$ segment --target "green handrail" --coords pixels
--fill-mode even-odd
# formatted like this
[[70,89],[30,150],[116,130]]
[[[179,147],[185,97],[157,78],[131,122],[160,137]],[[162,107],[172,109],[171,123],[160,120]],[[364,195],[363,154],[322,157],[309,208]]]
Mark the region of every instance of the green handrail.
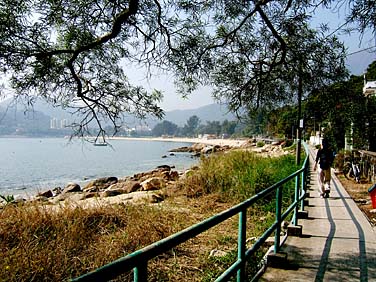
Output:
[[[233,207],[157,242],[143,248],[99,268],[93,271],[71,280],[75,282],[94,281],[107,281],[116,278],[116,277],[133,269],[134,282],[142,282],[147,281],[147,265],[148,261],[165,252],[211,228],[232,217],[239,214],[238,240],[238,257],[236,261],[214,281],[226,281],[236,273],[238,282],[244,281],[245,275],[245,263],[249,257],[255,253],[263,244],[270,235],[275,232],[274,252],[278,253],[281,246],[279,237],[282,222],[293,210],[293,224],[297,226],[299,204],[302,211],[304,208],[303,204],[306,193],[307,178],[309,166],[309,153],[307,145],[304,143],[306,153],[306,157],[301,168],[287,177],[239,204]],[[246,250],[246,223],[247,209],[259,200],[274,192],[272,191],[277,191],[276,196],[276,217],[275,221],[261,236],[253,245],[250,249]],[[282,214],[282,201],[283,185],[292,180],[295,180],[295,194],[294,201]]]

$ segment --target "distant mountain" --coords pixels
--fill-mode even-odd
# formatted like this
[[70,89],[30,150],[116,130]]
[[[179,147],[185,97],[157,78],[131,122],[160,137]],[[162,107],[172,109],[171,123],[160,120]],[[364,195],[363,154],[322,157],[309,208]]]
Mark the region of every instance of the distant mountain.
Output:
[[[226,119],[230,121],[232,120],[236,120],[236,116],[228,111],[226,107],[218,104],[212,104],[200,107],[195,109],[183,110],[179,110],[167,111],[163,120],[167,120],[176,124],[181,127],[185,125],[187,121],[191,116],[196,115],[200,120],[202,124],[206,124],[207,121],[218,121],[222,122]],[[145,121],[150,127],[154,127],[158,123],[163,121],[154,119],[149,119]]]
[[[0,102],[0,130],[0,134],[9,134],[16,131],[15,130],[23,132],[29,128],[33,128],[33,130],[44,132],[50,130],[54,119],[56,122],[56,127],[61,129],[60,122],[63,120],[67,120],[68,124],[75,120],[78,116],[74,116],[69,110],[64,110],[60,108],[54,107],[44,101],[38,100],[34,103],[32,110],[26,112],[24,106],[20,104],[16,105],[9,100]],[[211,104],[195,109],[166,111],[164,119],[174,123],[181,127],[185,124],[190,117],[194,115],[198,116],[202,124],[206,124],[207,121],[218,121],[222,122],[227,119],[229,121],[237,119],[233,114],[229,113],[226,107],[218,104]],[[146,125],[152,128],[163,120],[153,118],[148,118],[145,120],[141,121],[130,115],[129,114],[125,120],[128,127],[134,127],[138,125]]]
[[16,104],[12,99],[8,99],[1,102],[0,103],[0,111],[6,111],[10,113],[19,112],[40,112],[47,116],[51,118],[64,119],[71,119],[72,115],[69,111],[61,109],[62,108],[52,106],[52,105],[40,99],[36,100],[34,104],[27,109],[26,108],[22,103],[18,103]]
[[62,108],[53,106],[44,101],[39,101],[35,103],[34,108],[35,110],[43,113],[48,116],[52,118],[56,118],[60,120],[63,119],[67,119],[72,121],[74,119],[73,110],[63,110]]
[[50,127],[50,117],[46,115],[41,112],[35,111],[28,111],[18,110],[17,107],[8,107],[0,106],[0,135],[46,135],[48,130]]

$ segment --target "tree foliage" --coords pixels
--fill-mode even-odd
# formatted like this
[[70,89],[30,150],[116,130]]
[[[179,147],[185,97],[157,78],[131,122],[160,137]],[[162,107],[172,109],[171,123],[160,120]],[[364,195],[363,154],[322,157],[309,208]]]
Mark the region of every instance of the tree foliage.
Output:
[[[176,59],[176,63],[179,67],[178,72],[183,92],[195,87],[198,83],[213,82],[215,97],[228,103],[233,111],[245,109],[250,112],[259,108],[274,108],[280,106],[287,101],[294,102],[296,98],[297,81],[298,77],[302,78],[305,92],[309,91],[345,77],[346,73],[344,66],[345,55],[343,46],[336,37],[325,35],[325,29],[318,31],[311,29],[308,24],[307,6],[299,1],[294,1],[294,4],[285,1],[235,2],[224,9],[221,5],[213,5],[214,1],[206,1],[210,3],[210,11],[213,16],[208,18],[206,9],[194,11],[198,21],[203,28],[209,20],[216,28],[215,32],[202,28],[196,33],[188,34],[182,47],[191,54],[192,59],[188,62]],[[186,49],[186,45],[196,46],[192,49]]]
[[189,118],[186,123],[183,127],[179,127],[175,124],[169,121],[164,120],[163,122],[157,124],[152,130],[152,134],[155,136],[169,135],[172,136],[197,137],[198,134],[211,134],[219,136],[222,134],[225,136],[230,136],[235,134],[236,128],[239,122],[224,120],[221,125],[220,121],[207,121],[206,124],[201,124],[199,118],[195,115]]
[[232,121],[224,120],[221,126],[221,133],[230,136],[234,134],[236,130],[236,128],[238,124],[236,121]]
[[148,114],[153,114],[158,117],[163,117],[163,111],[158,105],[163,95],[158,91],[147,92],[143,87],[130,84],[121,65],[124,61],[125,68],[135,61],[153,64],[164,56],[167,42],[165,29],[161,22],[164,17],[157,1],[117,1],[97,0],[69,1],[34,1],[32,6],[29,1],[15,1],[1,0],[1,18],[0,69],[10,81],[10,85],[16,92],[18,98],[24,97],[31,105],[36,96],[42,97],[52,104],[66,108],[72,108],[81,119],[75,124],[78,134],[85,134],[94,120],[101,127],[104,122],[111,121],[117,128],[124,113],[131,113],[140,118]]
[[181,130],[181,134],[185,136],[194,136],[197,134],[197,130],[200,124],[200,119],[195,115],[194,115],[189,118],[184,126]]
[[155,136],[164,136],[162,135],[174,136],[178,131],[178,126],[172,122],[165,120],[162,122],[157,124],[152,130],[152,134]]
[[[340,4],[348,5],[350,9],[346,20],[347,22],[351,22],[356,24],[358,30],[362,33],[368,29],[376,31],[376,8],[375,4],[371,1],[357,0],[340,0]],[[330,1],[335,3],[337,1]]]
[[[354,148],[361,149],[368,149],[376,152],[376,96],[370,96],[367,97],[363,95],[364,76],[352,76],[347,80],[331,84],[331,85],[317,89],[311,92],[303,103],[303,113],[305,133],[305,139],[315,135],[317,131],[321,130],[321,133],[326,136],[337,150],[345,148],[345,135],[353,132],[353,142]],[[282,107],[274,110],[265,115],[263,119],[266,121],[261,131],[262,133],[269,131],[274,135],[282,135],[289,137],[294,134],[296,127],[295,119],[297,110],[297,105]],[[369,65],[365,77],[369,80],[376,78],[376,61]]]
[[265,117],[268,131],[272,134],[269,135],[275,135],[272,133],[278,133],[279,136],[284,136],[291,139],[295,137],[297,126],[296,122],[297,112],[297,107],[291,106],[285,106],[280,108],[279,108],[269,112]]
[[[117,129],[121,124],[124,113],[131,113],[141,118],[151,114],[160,118],[164,115],[159,105],[163,94],[158,91],[146,91],[142,86],[134,85],[129,82],[124,70],[138,64],[150,70],[154,66],[174,73],[181,94],[186,95],[201,84],[213,85],[215,98],[226,100],[232,110],[246,109],[250,111],[259,107],[275,107],[293,98],[298,76],[305,81],[305,92],[319,87],[344,76],[344,48],[337,38],[325,34],[325,28],[316,31],[309,27],[310,14],[320,5],[336,5],[337,1],[297,0],[237,1],[135,0],[121,1],[99,0],[36,0],[31,2],[26,0],[0,0],[0,38],[0,69],[2,78],[9,81],[8,87],[21,99],[32,105],[36,97],[41,97],[54,105],[72,109],[80,117],[74,125],[79,135],[85,135],[94,121],[100,126],[99,134],[105,134],[101,124],[110,121]],[[348,20],[357,23],[361,30],[375,27],[375,8],[366,1],[341,0],[341,4],[350,4]]]

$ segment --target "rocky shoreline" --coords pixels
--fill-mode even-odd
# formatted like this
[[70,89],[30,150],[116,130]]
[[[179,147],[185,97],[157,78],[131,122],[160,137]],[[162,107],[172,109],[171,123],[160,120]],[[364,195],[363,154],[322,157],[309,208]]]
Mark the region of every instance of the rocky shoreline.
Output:
[[[88,183],[83,187],[76,183],[68,183],[64,188],[58,187],[44,191],[29,199],[17,199],[15,202],[35,201],[54,205],[59,204],[63,204],[91,206],[95,204],[105,203],[146,201],[150,203],[157,203],[164,200],[162,189],[170,186],[193,170],[197,168],[197,166],[182,172],[175,171],[173,166],[163,165],[150,171],[144,172],[121,178],[114,176],[99,178]],[[194,156],[206,155],[217,152],[223,152],[234,149],[249,149],[267,156],[278,154],[284,154],[281,143],[272,144],[261,147],[257,147],[254,140],[247,140],[240,143],[237,141],[235,146],[227,145],[210,145],[203,143],[195,143],[191,146],[181,147],[170,151],[171,154],[178,152],[190,152]]]

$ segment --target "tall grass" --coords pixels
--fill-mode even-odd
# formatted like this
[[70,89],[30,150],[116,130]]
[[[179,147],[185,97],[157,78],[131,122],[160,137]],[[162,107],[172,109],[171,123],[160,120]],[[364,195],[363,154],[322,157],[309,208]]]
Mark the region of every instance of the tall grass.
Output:
[[[286,155],[276,158],[266,158],[249,151],[232,151],[225,154],[212,156],[201,159],[200,168],[193,174],[189,175],[179,187],[180,191],[191,198],[198,199],[205,198],[209,195],[217,195],[216,201],[230,203],[234,204],[242,201],[256,194],[295,172],[299,167],[295,165],[295,157],[292,155]],[[201,267],[204,271],[200,281],[212,281],[217,277],[228,267],[236,261],[236,250],[237,228],[238,228],[236,219],[228,224],[228,229],[232,229],[233,233],[213,232],[211,241],[220,241],[224,236],[230,244],[224,242],[220,244],[215,244],[210,247],[231,250],[223,257],[216,257],[207,259],[202,262]],[[258,237],[275,221],[275,193],[272,194],[260,201],[248,210],[247,221],[247,238]],[[254,254],[254,255],[247,264],[247,275],[251,278],[257,271],[257,266],[266,250],[265,246]],[[283,186],[283,206],[285,207],[293,201],[295,183],[292,181]],[[207,245],[211,240],[206,240]]]
[[[0,209],[0,250],[2,254],[0,261],[0,281],[66,281],[70,278],[84,274],[112,261],[181,230],[233,203],[247,198],[285,177],[296,169],[292,156],[285,156],[277,159],[260,157],[251,152],[235,151],[202,159],[200,169],[181,182],[167,200],[160,206],[117,204],[85,209],[81,208],[70,208],[52,209],[48,206],[34,204],[16,205],[10,204]],[[215,277],[233,255],[237,233],[237,219],[234,218],[172,250],[166,250],[166,254],[150,262],[150,281],[207,281],[208,277]],[[274,219],[270,210],[257,209],[249,210],[248,236],[258,236]],[[230,250],[228,257],[216,259],[208,259],[208,253],[214,248]],[[118,281],[132,281],[130,274],[125,274]],[[262,206],[269,206],[266,201]],[[224,261],[223,266],[218,260]]]
[[189,223],[189,219],[179,213],[166,211],[162,213],[155,209],[145,206],[141,208],[130,205],[104,206],[90,209],[72,208],[67,208],[58,212],[53,212],[49,207],[31,206],[15,206],[7,205],[0,213],[0,248],[2,255],[0,262],[0,281],[65,281],[70,277],[78,276],[161,239],[185,227],[180,225]]
[[294,163],[294,157],[291,155],[285,155],[278,158],[263,157],[252,152],[236,150],[238,151],[231,151],[226,154],[222,154],[203,158],[200,164],[200,169],[195,173],[189,176],[183,186],[188,197],[197,197],[205,194],[218,193],[224,201],[242,201],[256,194],[289,175],[298,168]]

